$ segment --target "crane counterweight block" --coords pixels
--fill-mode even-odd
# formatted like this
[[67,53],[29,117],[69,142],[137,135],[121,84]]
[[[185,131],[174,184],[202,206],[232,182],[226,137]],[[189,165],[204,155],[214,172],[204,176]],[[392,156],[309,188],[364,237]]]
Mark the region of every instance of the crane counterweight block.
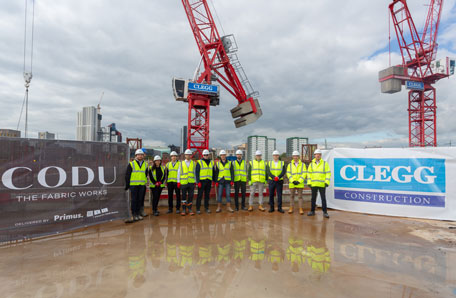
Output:
[[249,98],[248,100],[231,109],[231,113],[233,118],[239,118],[234,121],[236,129],[237,128],[253,123],[258,120],[262,115],[262,111],[260,107],[259,103],[257,99]]

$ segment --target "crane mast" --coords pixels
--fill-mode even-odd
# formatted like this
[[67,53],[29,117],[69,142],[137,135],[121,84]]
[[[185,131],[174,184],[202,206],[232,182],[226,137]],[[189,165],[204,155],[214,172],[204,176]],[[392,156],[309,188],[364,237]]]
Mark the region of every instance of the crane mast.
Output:
[[447,57],[436,62],[438,28],[443,4],[443,0],[430,0],[429,8],[422,34],[420,35],[417,30],[409,9],[406,0],[393,0],[389,6],[390,12],[402,57],[402,64],[380,71],[379,77],[382,93],[395,93],[400,91],[403,84],[409,89],[408,98],[409,130],[409,147],[437,146],[436,113],[436,90],[432,85],[442,78],[448,77],[454,73],[455,61]]
[[207,0],[181,0],[185,10],[193,34],[201,56],[203,67],[195,76],[194,80],[187,80],[173,79],[173,86],[176,100],[180,100],[188,103],[187,149],[195,149],[199,152],[209,147],[209,127],[210,105],[215,106],[219,104],[219,91],[217,87],[212,85],[215,81],[237,99],[238,103],[236,107],[231,110],[232,117],[237,119],[233,122],[237,128],[255,122],[262,114],[257,97],[259,93],[254,91],[236,55],[237,45],[233,35],[220,36],[208,4]]

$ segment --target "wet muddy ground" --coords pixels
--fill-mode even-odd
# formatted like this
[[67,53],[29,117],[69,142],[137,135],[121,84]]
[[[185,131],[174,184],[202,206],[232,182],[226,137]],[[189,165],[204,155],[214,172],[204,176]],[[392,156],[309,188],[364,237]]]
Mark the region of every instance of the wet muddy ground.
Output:
[[13,298],[36,297],[248,297],[456,297],[456,222],[448,222],[375,216],[330,210],[331,219],[324,219],[320,210],[314,218],[297,214],[263,213],[259,211],[197,215],[193,216],[165,215],[166,206],[159,217],[148,217],[131,225],[116,221],[73,232],[22,243],[13,243],[0,247],[0,281],[1,297]]

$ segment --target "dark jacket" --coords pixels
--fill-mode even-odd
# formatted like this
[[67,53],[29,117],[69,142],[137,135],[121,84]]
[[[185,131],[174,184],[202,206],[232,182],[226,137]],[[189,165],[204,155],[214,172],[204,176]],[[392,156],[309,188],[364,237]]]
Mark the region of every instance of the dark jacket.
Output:
[[[199,162],[197,162],[196,165],[195,173],[196,183],[199,183],[200,181],[200,172],[201,168]],[[212,160],[208,159],[202,159],[202,162],[205,162],[207,166],[208,165],[209,165]],[[215,176],[215,171],[214,169],[215,165],[213,168],[212,182],[213,180],[214,182],[217,176]]]
[[[130,186],[130,181],[132,170],[132,168],[129,162],[128,164],[125,176],[125,190],[128,190]],[[139,167],[143,164],[142,163],[140,164],[136,159],[132,162],[136,162],[137,163]],[[146,170],[146,178],[148,175],[148,167]],[[144,160],[141,162],[145,162]]]
[[157,177],[156,181],[153,176],[153,168],[149,168],[148,174],[150,181],[150,186],[155,185],[155,183],[160,182],[163,184],[165,184],[166,180],[166,168],[165,171],[162,171],[161,167],[157,167],[159,168],[156,168],[156,179]]

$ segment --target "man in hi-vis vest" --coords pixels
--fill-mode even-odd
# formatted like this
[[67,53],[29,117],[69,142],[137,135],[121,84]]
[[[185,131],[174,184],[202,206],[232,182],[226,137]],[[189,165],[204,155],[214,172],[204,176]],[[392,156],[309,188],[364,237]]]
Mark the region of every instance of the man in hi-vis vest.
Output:
[[181,215],[185,216],[187,211],[190,215],[194,215],[192,208],[193,194],[194,196],[195,181],[196,183],[195,177],[196,163],[191,159],[193,154],[191,150],[187,149],[184,154],[186,159],[180,163],[180,167],[178,171],[178,187],[182,192],[182,210]]
[[278,211],[281,213],[285,213],[282,209],[282,200],[283,182],[283,178],[286,172],[286,168],[284,162],[278,159],[280,154],[278,151],[273,151],[273,160],[268,162],[267,167],[267,174],[269,186],[269,203],[270,207],[269,211],[270,213],[275,211],[274,206],[274,192],[278,193],[277,194],[278,205]]
[[218,189],[217,202],[218,204],[216,212],[218,213],[221,212],[222,198],[224,190],[225,190],[226,203],[226,207],[227,211],[232,213],[234,211],[231,207],[230,186],[233,186],[234,184],[233,180],[234,172],[230,162],[226,159],[227,155],[225,150],[220,150],[220,156],[221,160],[217,162],[215,168],[215,172],[214,177],[216,177],[216,186]]
[[196,207],[196,213],[200,214],[201,201],[204,193],[204,206],[206,213],[211,213],[209,208],[210,192],[214,177],[214,162],[210,158],[210,152],[206,148],[203,152],[203,159],[199,160],[196,165],[196,182],[198,186],[197,198]]
[[242,159],[243,154],[241,150],[237,150],[236,155],[237,159],[231,163],[234,171],[234,190],[235,210],[239,212],[239,190],[241,190],[242,201],[241,202],[241,210],[247,210],[245,204],[246,192],[247,170],[247,166],[246,161]]
[[306,176],[307,171],[306,170],[306,166],[300,159],[300,153],[297,151],[293,151],[292,156],[293,160],[288,164],[287,171],[287,175],[289,182],[289,188],[291,196],[290,197],[290,207],[288,211],[289,214],[293,213],[294,205],[294,200],[296,191],[298,195],[299,207],[299,212],[302,216],[304,213],[303,206],[303,194],[304,184]]
[[131,217],[125,222],[130,223],[134,221],[142,220],[143,218],[140,213],[141,209],[141,201],[144,202],[145,195],[146,191],[147,177],[148,173],[148,164],[144,160],[144,151],[138,148],[135,152],[135,159],[128,164],[125,179],[126,183],[125,190],[130,189],[131,197]]
[[173,191],[176,195],[176,214],[180,214],[181,198],[180,191],[177,186],[177,182],[178,170],[180,166],[180,162],[178,159],[178,154],[174,151],[170,152],[171,160],[165,165],[166,171],[167,182],[168,194],[168,214],[173,212]]
[[251,161],[249,167],[248,174],[250,189],[249,206],[248,211],[253,211],[253,205],[254,197],[256,189],[258,189],[259,203],[259,210],[263,212],[265,211],[263,204],[263,194],[264,186],[266,182],[266,165],[264,160],[262,160],[262,152],[259,150],[255,152],[255,160]]
[[310,186],[312,191],[311,202],[311,211],[306,215],[310,216],[314,216],[315,214],[317,195],[319,191],[321,197],[323,214],[325,218],[330,218],[327,212],[326,191],[326,187],[328,187],[330,183],[331,173],[328,162],[321,159],[322,153],[320,149],[316,149],[314,153],[314,157],[315,157],[309,165],[308,170],[308,183]]

